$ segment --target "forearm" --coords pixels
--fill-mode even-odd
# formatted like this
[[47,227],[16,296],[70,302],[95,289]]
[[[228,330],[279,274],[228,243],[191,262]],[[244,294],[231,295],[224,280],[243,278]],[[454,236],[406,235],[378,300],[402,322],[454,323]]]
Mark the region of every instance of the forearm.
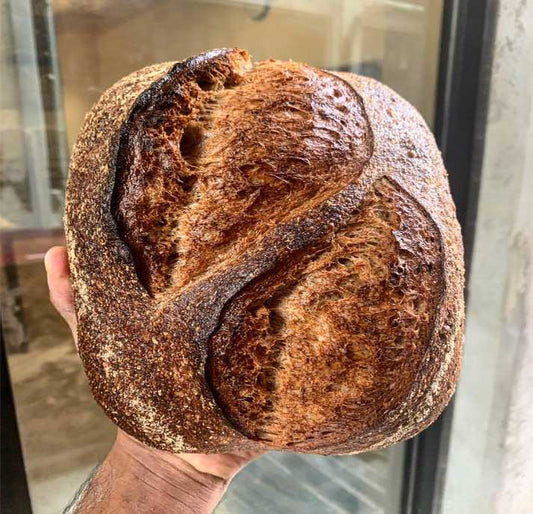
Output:
[[96,473],[87,489],[72,512],[81,514],[90,513],[141,513],[178,512],[186,514],[200,514],[212,512],[224,493],[228,481],[213,475],[197,471],[191,464],[174,456],[170,459],[153,458],[152,450],[135,448],[132,452],[128,445],[122,444],[120,438]]

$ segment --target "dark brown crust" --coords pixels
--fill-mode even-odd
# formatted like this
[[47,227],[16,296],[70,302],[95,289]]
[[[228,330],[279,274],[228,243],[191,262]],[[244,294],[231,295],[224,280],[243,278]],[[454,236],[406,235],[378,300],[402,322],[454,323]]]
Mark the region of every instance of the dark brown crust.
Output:
[[[372,136],[372,152],[361,170],[340,187],[295,210],[292,216],[279,220],[235,258],[225,260],[222,266],[203,268],[188,282],[175,289],[167,285],[149,294],[135,268],[136,248],[123,242],[128,230],[118,232],[112,206],[117,169],[123,157],[119,152],[132,130],[130,123],[136,113],[149,105],[157,105],[166,84],[193,81],[222,66],[234,69],[247,60],[247,53],[239,50],[217,50],[180,63],[168,63],[145,68],[123,79],[106,92],[86,118],[72,157],[66,204],[65,222],[78,318],[79,349],[95,399],[116,424],[145,443],[170,451],[209,452],[265,447],[287,448],[288,438],[270,443],[242,428],[227,409],[222,410],[213,397],[213,386],[218,398],[223,387],[205,379],[206,360],[214,358],[213,342],[224,327],[224,316],[237,304],[238,298],[276,275],[280,269],[315,250],[353,221],[353,216],[384,179],[403,200],[403,217],[410,228],[395,235],[398,252],[407,251],[423,261],[429,248],[417,246],[428,231],[435,235],[440,265],[432,291],[439,292],[431,311],[431,337],[425,339],[415,368],[405,375],[404,393],[367,426],[357,426],[351,433],[349,417],[343,416],[330,434],[293,446],[295,450],[326,454],[358,452],[383,447],[418,433],[439,415],[454,391],[460,364],[463,324],[463,264],[460,232],[440,154],[430,133],[419,114],[407,102],[378,82],[351,74],[331,74],[353,89],[362,106]],[[416,219],[429,229],[418,237]]]

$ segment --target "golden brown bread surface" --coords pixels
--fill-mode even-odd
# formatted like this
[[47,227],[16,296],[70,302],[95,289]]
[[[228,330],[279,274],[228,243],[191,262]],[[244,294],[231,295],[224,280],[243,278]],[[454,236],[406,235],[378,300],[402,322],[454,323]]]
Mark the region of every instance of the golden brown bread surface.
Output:
[[151,66],[126,77],[106,92],[88,115],[72,156],[65,220],[79,323],[79,349],[95,399],[116,424],[142,441],[165,450],[207,452],[260,447],[329,454],[358,452],[383,447],[418,433],[438,416],[453,393],[459,369],[463,329],[463,272],[461,236],[440,154],[426,126],[415,109],[379,82],[352,74],[331,73],[293,62],[268,61],[252,65],[246,51],[224,48],[181,62]]

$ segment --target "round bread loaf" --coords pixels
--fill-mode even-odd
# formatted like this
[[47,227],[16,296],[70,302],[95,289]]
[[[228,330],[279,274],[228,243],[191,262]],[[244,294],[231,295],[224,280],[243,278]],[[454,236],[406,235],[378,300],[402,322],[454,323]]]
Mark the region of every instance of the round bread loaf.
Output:
[[371,79],[347,73],[326,72],[304,64],[271,60],[252,65],[247,51],[221,48],[181,62],[154,65],[131,74],[106,91],[87,116],[73,153],[67,192],[65,223],[78,320],[79,350],[95,399],[119,427],[148,445],[175,452],[217,452],[258,447],[327,454],[353,453],[380,448],[414,435],[434,421],[452,396],[458,375],[463,334],[463,263],[461,235],[441,157],[430,131],[415,109],[390,89]]

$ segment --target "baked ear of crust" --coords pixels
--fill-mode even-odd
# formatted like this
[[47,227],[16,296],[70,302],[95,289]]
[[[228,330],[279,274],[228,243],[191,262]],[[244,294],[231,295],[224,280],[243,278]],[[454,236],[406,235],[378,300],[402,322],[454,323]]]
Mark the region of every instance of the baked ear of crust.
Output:
[[253,65],[246,51],[222,48],[182,62],[152,66],[128,76],[105,93],[87,117],[75,147],[67,191],[65,222],[79,324],[79,350],[95,398],[116,424],[145,443],[165,450],[209,452],[251,448],[268,448],[319,453],[352,453],[381,447],[416,434],[436,418],[452,395],[459,370],[463,315],[463,272],[461,239],[444,167],[432,136],[415,109],[379,82],[351,74],[329,73],[300,63],[269,61]]

